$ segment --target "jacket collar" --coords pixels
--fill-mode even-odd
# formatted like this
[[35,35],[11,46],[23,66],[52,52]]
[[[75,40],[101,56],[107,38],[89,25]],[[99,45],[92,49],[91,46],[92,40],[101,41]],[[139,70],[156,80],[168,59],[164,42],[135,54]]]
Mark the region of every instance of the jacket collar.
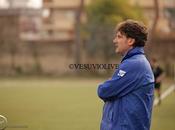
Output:
[[144,50],[143,47],[135,47],[131,49],[123,56],[125,57],[123,57],[121,62],[125,61],[124,60],[129,58],[135,55],[142,54],[144,54]]

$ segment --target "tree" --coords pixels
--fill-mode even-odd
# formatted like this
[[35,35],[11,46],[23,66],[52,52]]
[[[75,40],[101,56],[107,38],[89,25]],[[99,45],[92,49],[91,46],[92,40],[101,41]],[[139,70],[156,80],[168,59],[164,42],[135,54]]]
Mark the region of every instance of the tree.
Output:
[[111,58],[110,57],[114,55],[114,48],[112,44],[113,35],[110,34],[114,31],[115,25],[119,22],[128,19],[143,19],[143,18],[140,12],[140,9],[136,7],[132,7],[127,1],[117,0],[95,0],[87,6],[87,22],[85,26],[86,30],[86,36],[88,40],[86,41],[88,41],[86,45],[87,54],[92,57],[96,56],[102,58],[106,61],[107,61]]
[[[154,9],[155,15],[151,29],[151,36],[153,36],[155,32],[156,28],[159,18],[159,1],[158,0],[154,0]],[[151,37],[151,39],[152,39],[152,38]]]
[[[76,33],[75,37],[76,35],[75,40],[75,64],[80,64],[81,60],[80,53],[81,55],[80,49],[81,51],[81,41],[82,43],[81,34],[80,28],[81,20],[81,15],[83,10],[84,4],[84,0],[81,0],[79,6],[76,11],[75,22],[75,35]],[[78,69],[77,72],[79,71]]]
[[0,25],[1,29],[0,38],[1,46],[4,46],[4,50],[2,50],[2,53],[4,53],[7,48],[7,52],[8,51],[10,58],[10,67],[12,72],[14,71],[15,73],[16,69],[16,62],[15,58],[18,50],[19,40],[19,35],[18,37],[19,32],[18,21],[18,17],[15,13],[10,15],[7,14],[9,13],[3,12],[2,13],[0,17]]

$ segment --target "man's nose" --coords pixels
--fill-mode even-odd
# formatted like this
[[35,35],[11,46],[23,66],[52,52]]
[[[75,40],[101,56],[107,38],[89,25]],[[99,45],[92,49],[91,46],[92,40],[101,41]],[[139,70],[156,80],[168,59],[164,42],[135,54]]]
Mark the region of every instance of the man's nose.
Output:
[[117,41],[117,39],[115,37],[113,40],[114,45]]

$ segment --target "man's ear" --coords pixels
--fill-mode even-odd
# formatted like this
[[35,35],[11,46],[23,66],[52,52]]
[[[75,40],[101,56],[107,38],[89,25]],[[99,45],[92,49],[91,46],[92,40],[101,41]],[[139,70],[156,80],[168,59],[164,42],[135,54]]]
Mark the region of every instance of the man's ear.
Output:
[[135,42],[135,39],[131,38],[128,38],[128,45],[133,46]]

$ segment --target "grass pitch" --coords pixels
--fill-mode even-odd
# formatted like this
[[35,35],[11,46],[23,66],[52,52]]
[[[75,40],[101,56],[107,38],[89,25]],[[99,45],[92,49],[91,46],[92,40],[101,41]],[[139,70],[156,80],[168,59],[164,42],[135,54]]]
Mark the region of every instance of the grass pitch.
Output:
[[[5,116],[8,120],[8,124],[10,128],[5,129],[8,130],[15,129],[24,130],[99,130],[99,126],[101,118],[102,109],[103,103],[97,96],[96,91],[98,84],[104,80],[102,79],[95,79],[75,78],[61,79],[57,79],[39,78],[41,79],[33,78],[18,78],[10,79],[4,78],[6,79],[0,79],[0,114]],[[175,93],[174,93],[169,96],[163,101],[161,106],[155,107],[153,112],[152,129],[150,130],[175,130]],[[164,84],[165,88],[170,84]]]

